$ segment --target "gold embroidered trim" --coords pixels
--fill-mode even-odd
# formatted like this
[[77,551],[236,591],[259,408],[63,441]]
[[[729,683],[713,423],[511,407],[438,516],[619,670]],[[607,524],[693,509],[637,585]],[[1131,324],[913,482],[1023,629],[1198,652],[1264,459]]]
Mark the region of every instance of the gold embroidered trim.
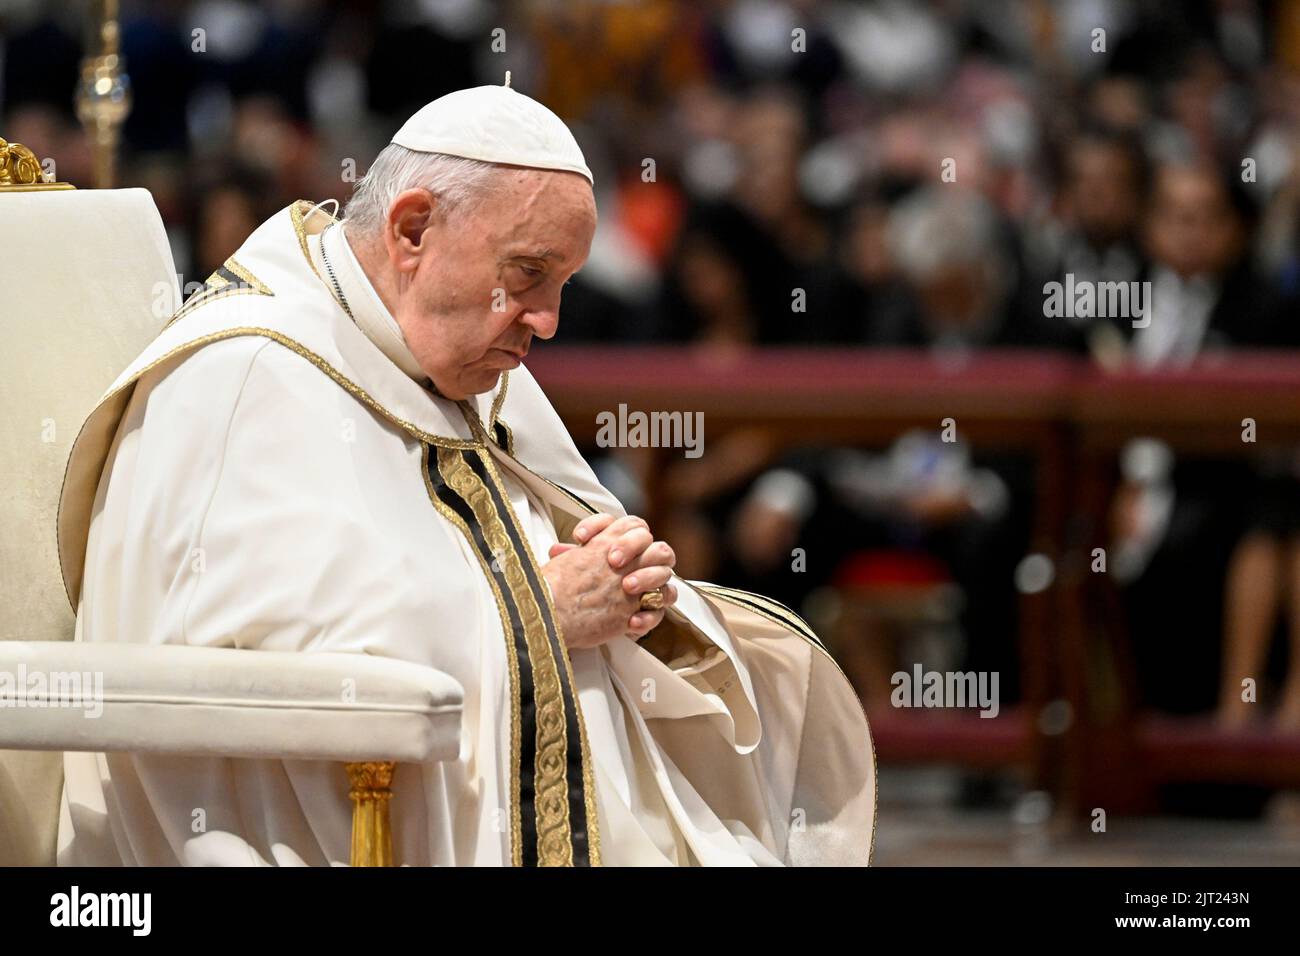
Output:
[[507,393],[509,377],[509,369],[502,372],[499,389],[494,399],[487,424],[487,431],[491,432],[494,428]]
[[241,279],[244,285],[234,285],[217,271],[213,272],[204,283],[204,287],[198,291],[171,316],[160,331],[165,330],[181,318],[193,312],[202,306],[226,297],[239,294],[255,294],[269,296],[274,296],[274,292],[232,257],[226,260],[224,267]]
[[[326,374],[356,399],[386,419],[420,440],[438,447],[463,448],[483,448],[482,444],[476,441],[434,435],[399,417],[380,404],[366,392],[318,355],[296,341],[274,330],[256,327],[238,327],[200,337],[176,347],[143,367],[125,381],[102,397],[83,423],[73,444],[74,451],[87,425],[101,406],[131,388],[148,372],[183,353],[217,341],[247,335],[253,335],[269,338],[305,358]],[[65,594],[75,613],[77,603],[64,575]],[[55,527],[62,525],[63,500],[61,495]],[[59,535],[59,556],[61,575],[63,570],[62,535]],[[71,468],[73,455],[69,453],[67,468]],[[65,485],[68,476],[65,468]]]
[[[238,335],[259,335],[269,338],[305,358],[325,373],[354,397],[379,414],[421,440],[439,447],[464,448],[481,448],[481,443],[474,440],[449,438],[428,433],[412,423],[400,418],[380,404],[363,389],[345,376],[321,357],[296,341],[273,330],[261,328],[241,328],[228,330],[198,339],[190,344],[201,345]],[[165,357],[147,367],[144,371],[165,360]]]
[[[579,730],[589,853],[590,866],[600,866],[600,842],[594,777],[588,738],[577,687],[567,649],[547,582],[532,551],[522,525],[504,489],[500,474],[490,454],[485,453],[481,456],[487,471],[493,478],[513,522],[518,531],[525,557],[533,567],[551,618],[554,623],[562,662],[573,701]],[[566,818],[568,813],[566,798],[565,810]]]
[[511,708],[510,767],[510,803],[509,812],[511,839],[511,859],[514,866],[522,866],[521,789],[521,740],[520,685],[518,659],[513,647],[513,630],[508,611],[494,575],[486,560],[474,545],[472,532],[458,514],[439,499],[432,486],[429,474],[429,446],[426,442],[422,447],[421,463],[422,475],[430,501],[442,516],[459,529],[469,544],[469,550],[474,553],[491,588],[507,642],[506,655],[508,664]]
[[346,377],[321,357],[296,341],[274,330],[256,327],[238,327],[200,337],[178,346],[151,362],[101,399],[96,408],[134,384],[150,371],[181,353],[217,341],[245,335],[254,335],[269,338],[305,358],[365,405],[420,440],[439,447],[464,448],[482,448],[480,441],[439,436],[429,433],[402,419],[372,398],[366,391]]
[[[307,241],[308,237],[305,224],[305,215],[302,207],[305,203],[308,207],[316,205],[307,200],[299,200],[290,205],[290,216],[292,225],[302,253],[314,275],[319,279],[323,280],[311,256]],[[324,213],[333,221],[338,222],[337,218],[328,213]],[[316,211],[321,213],[320,207],[316,206]]]
[[[523,528],[504,489],[500,473],[490,454],[484,454],[482,458],[486,469],[496,485],[514,524],[519,531],[519,537],[524,549],[526,559],[532,564],[556,629],[563,664],[572,693],[579,728],[584,786],[584,798],[587,820],[589,861],[592,866],[600,866],[599,828],[595,799],[595,786],[587,734],[578,693],[564,639],[549,589]],[[472,432],[486,445],[488,437],[469,403],[463,401],[458,403]]]
[[[469,504],[505,578],[523,625],[524,639],[532,672],[536,723],[536,752],[534,768],[534,805],[536,817],[538,865],[542,866],[572,866],[574,862],[568,800],[567,759],[568,746],[565,707],[559,673],[550,649],[546,626],[523,567],[524,556],[515,548],[486,484],[475,474],[458,451],[440,448],[437,453],[437,466],[447,485]],[[498,491],[508,500],[498,483]]]
[[508,424],[498,418],[507,394],[509,378],[509,370],[505,370],[502,374],[498,391],[492,404],[486,428],[487,435],[496,443],[496,427],[499,423],[505,432],[506,440],[504,450],[513,457],[513,450],[514,444],[513,433]]
[[230,257],[224,262],[224,267],[261,294],[271,296],[275,295],[270,288],[255,276],[234,258]]

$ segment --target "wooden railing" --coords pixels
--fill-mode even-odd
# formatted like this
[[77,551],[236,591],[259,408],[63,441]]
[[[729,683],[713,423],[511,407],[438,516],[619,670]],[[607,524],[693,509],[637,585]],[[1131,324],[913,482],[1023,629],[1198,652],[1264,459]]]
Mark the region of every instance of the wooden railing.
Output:
[[[1088,569],[1093,547],[1105,547],[1105,518],[1115,485],[1117,452],[1126,440],[1137,436],[1160,437],[1178,451],[1227,457],[1247,457],[1269,447],[1300,447],[1300,352],[1253,352],[1211,357],[1181,369],[1107,372],[1084,360],[1053,353],[985,351],[957,361],[914,352],[804,349],[719,353],[672,347],[565,347],[539,342],[527,363],[580,446],[594,444],[598,413],[618,410],[703,412],[708,443],[737,428],[762,427],[778,445],[810,444],[882,446],[910,427],[935,428],[951,417],[960,436],[978,449],[1021,451],[1035,461],[1035,501],[1030,549],[1051,557],[1058,574],[1049,588],[1020,598],[1021,705],[1009,714],[1017,724],[1009,739],[1004,721],[910,723],[896,734],[882,726],[876,740],[883,761],[936,758],[981,765],[991,758],[1026,765],[1036,785],[1053,787],[1067,811],[1099,805],[1137,809],[1150,806],[1156,784],[1172,779],[1217,779],[1300,785],[1300,738],[1222,733],[1200,722],[1144,714],[1128,661],[1126,629],[1101,609],[1114,605],[1112,582]],[[647,470],[650,519],[666,505],[657,467]],[[1063,700],[1072,718],[1064,723],[1041,720],[1049,702],[1060,715]],[[1255,442],[1243,441],[1243,419],[1253,419]],[[681,451],[661,448],[663,462]]]

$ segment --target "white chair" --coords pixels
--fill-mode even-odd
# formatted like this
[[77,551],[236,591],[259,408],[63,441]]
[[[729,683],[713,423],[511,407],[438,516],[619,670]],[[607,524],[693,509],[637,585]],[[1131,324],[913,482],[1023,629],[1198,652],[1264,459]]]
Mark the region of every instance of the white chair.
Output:
[[[0,257],[0,323],[6,346],[0,354],[0,582],[0,865],[52,865],[55,861],[64,751],[126,751],[159,755],[337,761],[354,806],[351,862],[356,865],[392,865],[388,807],[395,764],[454,759],[458,750],[463,692],[455,680],[429,667],[363,655],[276,653],[193,647],[74,642],[74,622],[58,566],[55,520],[67,454],[84,417],[115,377],[155,335],[179,300],[172,257],[158,212],[146,190],[36,191],[0,187],[0,223],[8,240]],[[345,680],[357,691],[345,697],[339,692]]]

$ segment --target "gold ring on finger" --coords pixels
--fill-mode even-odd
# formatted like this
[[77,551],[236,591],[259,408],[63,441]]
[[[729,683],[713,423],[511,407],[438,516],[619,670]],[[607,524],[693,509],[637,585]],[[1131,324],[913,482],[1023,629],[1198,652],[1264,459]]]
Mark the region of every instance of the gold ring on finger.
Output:
[[662,609],[664,605],[664,595],[662,589],[657,588],[644,592],[640,597],[639,605],[640,610],[649,611],[653,611]]

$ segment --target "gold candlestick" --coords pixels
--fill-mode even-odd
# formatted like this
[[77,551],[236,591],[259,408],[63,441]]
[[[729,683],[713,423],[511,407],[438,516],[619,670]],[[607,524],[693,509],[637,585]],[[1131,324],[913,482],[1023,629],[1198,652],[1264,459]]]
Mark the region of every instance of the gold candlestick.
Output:
[[116,151],[121,125],[131,110],[130,81],[124,71],[124,59],[119,52],[118,0],[92,0],[91,6],[94,13],[87,56],[83,58],[81,80],[76,96],[76,110],[90,140],[94,170],[94,185],[98,188],[112,188],[114,183]]

